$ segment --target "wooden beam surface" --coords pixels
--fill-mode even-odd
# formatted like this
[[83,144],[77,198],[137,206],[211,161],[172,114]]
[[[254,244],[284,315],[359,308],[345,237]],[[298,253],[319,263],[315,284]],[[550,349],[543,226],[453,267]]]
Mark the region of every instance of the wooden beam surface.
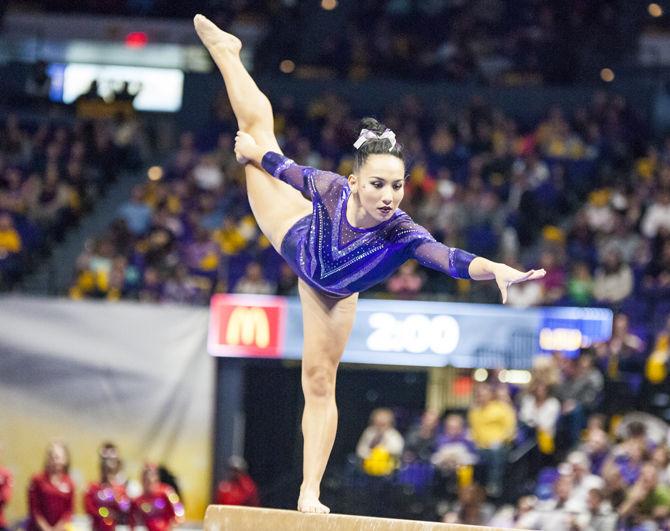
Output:
[[207,508],[204,523],[204,531],[502,531],[502,528],[483,527],[466,525],[446,524],[441,523],[334,514],[305,514],[295,511],[272,509],[217,505],[212,505]]

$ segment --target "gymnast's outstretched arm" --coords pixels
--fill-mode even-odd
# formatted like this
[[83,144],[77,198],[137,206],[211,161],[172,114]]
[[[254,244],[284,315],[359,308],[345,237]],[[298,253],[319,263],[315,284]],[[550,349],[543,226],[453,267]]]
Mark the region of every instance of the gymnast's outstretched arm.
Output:
[[460,249],[449,247],[433,240],[423,242],[416,246],[413,254],[417,261],[423,265],[458,278],[478,280],[496,280],[502,296],[502,302],[506,304],[508,287],[512,284],[539,279],[546,275],[544,269],[522,272],[501,263],[494,262],[485,258],[476,256]]

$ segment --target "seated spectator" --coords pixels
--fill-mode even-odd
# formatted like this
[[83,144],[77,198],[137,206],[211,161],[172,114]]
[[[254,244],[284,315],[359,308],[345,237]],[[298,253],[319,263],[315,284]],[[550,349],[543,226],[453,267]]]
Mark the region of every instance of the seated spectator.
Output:
[[103,444],[99,450],[100,466],[100,481],[91,483],[84,496],[84,509],[91,518],[93,531],[113,531],[117,525],[128,525],[131,502],[126,490],[126,484],[120,476],[122,465],[116,446],[109,442]]
[[538,518],[535,509],[538,499],[534,496],[521,496],[516,503],[516,507],[509,505],[502,506],[491,519],[488,525],[494,527],[521,529],[532,529]]
[[234,293],[259,294],[271,295],[275,293],[275,286],[266,279],[264,277],[261,265],[257,262],[251,261],[246,268],[245,275],[239,279],[234,288]]
[[543,454],[553,454],[555,449],[555,442],[556,428],[560,413],[561,405],[558,399],[552,395],[551,388],[541,380],[533,380],[521,398],[518,417],[520,430],[526,431],[528,435],[537,439],[539,451]]
[[426,462],[430,461],[431,455],[435,449],[437,428],[439,420],[439,414],[433,410],[428,410],[423,413],[420,423],[410,428],[405,437],[405,442],[403,456],[403,461],[407,462],[420,461]]
[[587,424],[586,434],[583,438],[584,442],[580,445],[579,449],[587,455],[591,463],[591,473],[600,475],[602,467],[609,454],[610,448],[610,442],[607,434],[601,426],[595,425],[589,421]]
[[573,265],[567,286],[567,293],[571,304],[578,306],[588,306],[592,303],[593,299],[594,282],[590,272],[588,266],[585,262],[578,262]]
[[644,344],[640,338],[629,331],[629,317],[625,314],[619,313],[614,316],[612,337],[607,341],[594,345],[597,363],[605,378],[604,395],[603,402],[605,406],[606,413],[622,414],[636,407],[639,388],[642,378]]
[[493,387],[488,383],[479,383],[475,389],[475,400],[468,412],[468,422],[473,440],[476,445],[480,462],[486,467],[486,492],[493,497],[497,497],[502,494],[503,480],[507,459],[510,444],[516,432],[516,413],[510,404],[495,397]]
[[529,529],[540,529],[543,531],[564,531],[573,529],[578,513],[568,510],[567,506],[573,484],[573,479],[571,473],[567,471],[561,471],[554,483],[553,494],[551,498],[536,504],[536,509],[533,514],[533,518],[528,518]]
[[169,486],[160,482],[158,467],[152,464],[146,464],[142,471],[142,494],[132,501],[131,512],[131,527],[142,525],[149,531],[167,531],[172,529],[173,525],[181,521],[184,515],[184,509],[176,492]]
[[416,298],[417,294],[421,292],[425,279],[423,275],[417,271],[417,264],[415,260],[407,260],[389,279],[386,284],[387,289],[395,298],[406,299],[411,299]]
[[574,520],[574,529],[581,531],[615,531],[617,528],[617,513],[613,511],[610,503],[605,497],[603,489],[593,488],[588,491],[586,502],[586,510],[580,513]]
[[619,517],[623,522],[626,529],[632,528],[643,529],[658,529],[656,523],[670,517],[670,486],[658,482],[658,472],[654,464],[647,463],[642,466],[639,477],[627,493],[626,499],[621,505],[618,510]]
[[32,477],[28,491],[28,499],[29,519],[27,525],[27,531],[42,531],[52,529],[64,529],[71,521],[74,508],[74,484],[69,475],[70,458],[67,447],[62,442],[51,442],[47,448],[46,453],[46,460],[43,472]]
[[473,441],[467,435],[464,418],[459,414],[448,414],[443,423],[444,429],[442,433],[437,437],[436,444],[436,450],[431,459],[433,463],[444,472],[451,472],[456,471],[459,467],[472,465],[477,462],[477,451]]
[[296,274],[286,262],[282,262],[280,265],[279,276],[277,284],[277,295],[288,296],[296,296],[298,288],[298,278]]
[[227,462],[226,476],[219,484],[217,488],[216,504],[250,506],[260,506],[260,503],[257,486],[247,471],[247,464],[245,460],[238,456],[231,456]]
[[564,267],[560,262],[558,252],[554,250],[546,250],[541,253],[539,264],[539,268],[543,268],[547,271],[545,277],[539,281],[543,289],[543,297],[542,304],[547,305],[553,304],[562,299],[565,293],[566,281],[566,275]]
[[561,418],[560,423],[565,427],[568,437],[567,446],[572,448],[578,441],[582,431],[586,426],[586,420],[588,416],[595,408],[600,401],[603,388],[603,378],[601,374],[594,366],[594,356],[589,350],[582,350],[578,358],[574,359],[563,357],[561,366],[562,370],[562,380],[556,388],[556,394],[561,402]]
[[647,238],[654,239],[659,233],[659,231],[665,231],[666,234],[670,232],[670,188],[664,187],[659,190],[651,204],[647,209],[641,223],[641,232]]
[[452,509],[444,515],[442,522],[447,523],[475,525],[487,525],[494,513],[494,507],[490,504],[486,502],[486,495],[484,490],[479,484],[473,484],[459,488],[458,501]]
[[597,302],[614,305],[618,304],[628,297],[633,292],[633,276],[632,271],[629,265],[623,262],[620,250],[612,248],[605,254],[601,267],[596,270],[594,281],[593,293]]
[[362,461],[363,470],[371,476],[385,476],[391,474],[396,468],[402,453],[404,445],[404,440],[402,436],[394,427],[395,420],[393,412],[389,409],[379,408],[371,412],[369,424],[360,437],[356,449],[356,454]]
[[648,265],[643,280],[644,291],[650,298],[663,300],[667,300],[670,293],[670,238],[661,245],[659,256],[654,256]]
[[147,232],[151,224],[152,210],[144,201],[145,191],[141,185],[138,185],[133,188],[130,199],[120,206],[117,214],[119,218],[125,221],[127,227],[134,236],[142,236]]
[[567,464],[571,467],[573,483],[571,491],[566,507],[573,511],[581,513],[587,512],[588,494],[591,489],[601,489],[604,485],[604,481],[601,477],[594,474],[590,471],[591,464],[589,459],[585,453],[580,451],[572,451],[567,458]]

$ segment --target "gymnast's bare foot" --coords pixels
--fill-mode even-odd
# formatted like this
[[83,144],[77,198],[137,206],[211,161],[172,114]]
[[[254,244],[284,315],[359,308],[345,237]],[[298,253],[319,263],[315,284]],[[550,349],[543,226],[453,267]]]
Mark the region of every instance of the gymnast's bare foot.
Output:
[[204,45],[209,49],[215,47],[218,49],[224,49],[239,54],[242,44],[238,38],[231,34],[225,32],[220,29],[211,21],[201,14],[197,14],[194,18],[194,25],[197,33]]
[[319,502],[318,496],[312,493],[308,492],[304,492],[300,494],[298,502],[298,511],[305,513],[313,513],[326,514],[330,512],[330,509],[326,506]]

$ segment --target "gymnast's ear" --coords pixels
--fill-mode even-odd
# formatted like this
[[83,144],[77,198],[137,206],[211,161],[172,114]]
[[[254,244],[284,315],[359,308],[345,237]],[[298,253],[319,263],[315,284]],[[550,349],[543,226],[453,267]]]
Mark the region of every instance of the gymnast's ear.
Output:
[[348,176],[348,182],[351,192],[356,193],[357,191],[357,176],[353,173]]

